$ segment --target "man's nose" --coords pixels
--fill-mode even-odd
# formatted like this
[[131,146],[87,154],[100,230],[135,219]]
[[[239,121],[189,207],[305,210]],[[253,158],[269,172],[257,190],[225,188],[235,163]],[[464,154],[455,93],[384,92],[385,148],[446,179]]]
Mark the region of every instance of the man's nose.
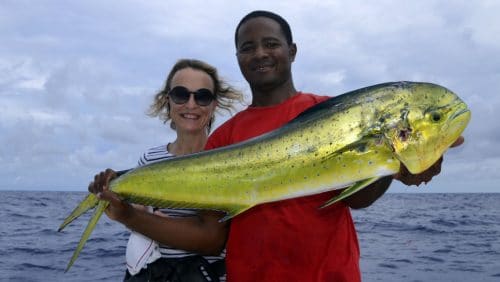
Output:
[[268,52],[267,52],[266,48],[263,47],[265,46],[259,45],[258,45],[255,50],[254,56],[259,58],[268,56]]

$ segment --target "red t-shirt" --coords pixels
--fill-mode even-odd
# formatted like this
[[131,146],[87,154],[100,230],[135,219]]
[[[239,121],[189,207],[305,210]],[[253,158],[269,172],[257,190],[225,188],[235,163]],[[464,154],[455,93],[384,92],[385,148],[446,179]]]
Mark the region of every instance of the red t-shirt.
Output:
[[[332,197],[336,192],[327,192],[321,194],[258,205],[232,219],[226,249],[227,281],[243,282],[268,281],[272,282],[283,281],[361,281],[359,267],[359,248],[355,229],[349,208],[341,202],[324,209],[317,208]],[[206,149],[212,149],[240,142],[280,127],[308,108],[328,98],[329,97],[300,93],[278,105],[267,107],[250,107],[239,113],[218,128],[209,138]]]

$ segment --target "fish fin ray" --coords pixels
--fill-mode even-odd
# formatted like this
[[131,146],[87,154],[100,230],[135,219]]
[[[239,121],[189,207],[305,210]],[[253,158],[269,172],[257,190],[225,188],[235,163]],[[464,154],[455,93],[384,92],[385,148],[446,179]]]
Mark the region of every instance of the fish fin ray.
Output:
[[99,201],[96,209],[81,237],[81,238],[65,270],[66,273],[71,267],[77,258],[80,252],[91,234],[102,214],[109,204],[109,202],[105,201]]
[[328,154],[322,158],[323,162],[341,155],[349,151],[353,151],[364,152],[375,142],[377,142],[378,143],[382,136],[378,134],[374,133],[371,133],[366,135],[361,139],[345,146],[337,149]]
[[372,177],[355,183],[351,186],[345,189],[338,195],[329,200],[319,207],[322,209],[342,200],[363,189],[379,179],[381,179],[378,177]]
[[93,193],[89,193],[78,205],[71,213],[68,217],[65,218],[63,222],[58,229],[58,232],[62,231],[65,227],[77,218],[89,210],[93,208],[97,205],[99,200],[97,198]]
[[223,222],[227,221],[240,214],[251,208],[253,206],[238,206],[240,207],[231,210],[227,212],[225,216],[220,219],[219,222]]

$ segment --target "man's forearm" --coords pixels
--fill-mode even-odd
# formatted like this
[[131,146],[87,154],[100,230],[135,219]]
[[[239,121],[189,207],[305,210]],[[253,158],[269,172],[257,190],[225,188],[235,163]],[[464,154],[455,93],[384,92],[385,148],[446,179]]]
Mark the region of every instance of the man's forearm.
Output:
[[360,191],[350,196],[343,200],[348,206],[354,209],[366,208],[372,204],[380,197],[386,192],[392,182],[393,178],[392,176],[384,177],[368,186]]

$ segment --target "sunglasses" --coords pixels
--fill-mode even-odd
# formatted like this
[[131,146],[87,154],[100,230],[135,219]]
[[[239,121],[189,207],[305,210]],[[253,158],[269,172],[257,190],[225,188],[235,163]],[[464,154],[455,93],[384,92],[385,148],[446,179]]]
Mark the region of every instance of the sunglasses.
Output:
[[195,91],[190,91],[185,87],[181,86],[177,86],[169,90],[168,95],[174,103],[179,104],[184,104],[188,102],[192,93],[194,96],[195,103],[200,106],[207,106],[215,99],[215,95],[208,89],[204,88],[199,89]]

